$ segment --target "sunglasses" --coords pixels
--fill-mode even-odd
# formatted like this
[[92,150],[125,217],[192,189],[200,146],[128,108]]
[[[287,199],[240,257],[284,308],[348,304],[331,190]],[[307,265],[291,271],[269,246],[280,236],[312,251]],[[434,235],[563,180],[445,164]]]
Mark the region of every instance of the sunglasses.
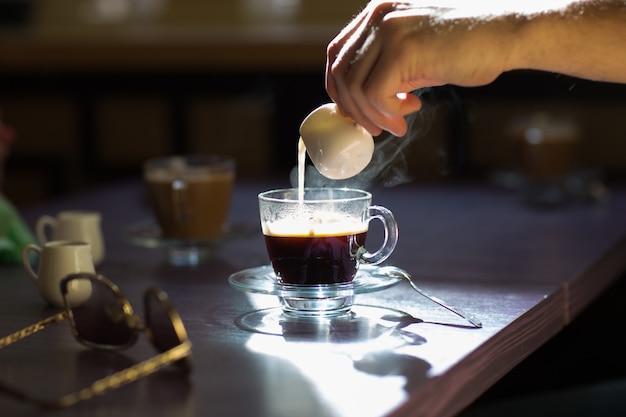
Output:
[[[140,333],[145,332],[149,340],[160,353],[149,359],[96,381],[88,387],[52,400],[34,397],[0,383],[0,390],[16,398],[44,408],[56,408],[67,407],[148,376],[171,364],[175,364],[185,371],[190,371],[191,347],[183,322],[164,291],[154,287],[145,291],[143,299],[145,311],[144,320],[135,315],[129,301],[115,284],[104,276],[90,273],[80,273],[67,276],[61,281],[60,286],[66,310],[0,339],[0,349],[27,337],[55,323],[68,319],[74,336],[81,343],[91,348],[110,350],[124,349],[134,344],[138,338]],[[73,288],[81,288],[84,296],[79,303],[71,304],[67,299]]]

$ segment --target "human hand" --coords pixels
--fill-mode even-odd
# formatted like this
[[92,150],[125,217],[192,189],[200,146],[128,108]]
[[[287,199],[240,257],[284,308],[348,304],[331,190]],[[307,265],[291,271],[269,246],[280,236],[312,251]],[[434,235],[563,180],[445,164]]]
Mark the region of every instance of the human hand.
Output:
[[508,25],[507,19],[485,19],[479,7],[466,10],[453,7],[451,2],[444,6],[432,7],[417,1],[409,2],[373,1],[331,41],[327,49],[326,86],[329,95],[344,115],[350,117],[369,131],[373,135],[379,135],[384,129],[399,137],[406,134],[407,126],[404,116],[419,110],[422,104],[418,97],[407,93],[420,88],[451,84],[466,86],[484,85],[494,80],[506,67]]

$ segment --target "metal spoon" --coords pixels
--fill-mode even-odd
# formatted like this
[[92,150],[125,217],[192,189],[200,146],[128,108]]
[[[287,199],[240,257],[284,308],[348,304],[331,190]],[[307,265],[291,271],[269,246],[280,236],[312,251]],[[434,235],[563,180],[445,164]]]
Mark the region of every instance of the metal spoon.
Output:
[[385,274],[383,275],[398,277],[408,282],[409,284],[416,292],[442,307],[462,318],[471,324],[474,328],[482,328],[482,322],[472,315],[463,311],[462,309],[452,306],[438,298],[430,295],[416,286],[411,277],[407,272],[397,267],[391,266],[383,266],[378,268],[380,273]]

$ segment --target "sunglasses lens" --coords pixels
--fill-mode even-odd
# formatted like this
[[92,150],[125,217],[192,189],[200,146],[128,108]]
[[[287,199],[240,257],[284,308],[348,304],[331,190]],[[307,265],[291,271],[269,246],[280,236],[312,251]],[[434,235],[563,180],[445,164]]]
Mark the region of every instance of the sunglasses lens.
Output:
[[166,351],[183,343],[187,338],[185,329],[177,313],[173,308],[163,293],[152,292],[148,292],[145,299],[146,315],[146,323],[151,335],[152,341],[156,348],[162,352]]
[[134,330],[130,328],[127,322],[130,307],[117,297],[113,289],[103,282],[85,277],[78,277],[71,281],[90,280],[92,287],[91,296],[79,306],[71,308],[77,337],[83,342],[92,346],[114,348],[126,346],[134,341],[136,334]]

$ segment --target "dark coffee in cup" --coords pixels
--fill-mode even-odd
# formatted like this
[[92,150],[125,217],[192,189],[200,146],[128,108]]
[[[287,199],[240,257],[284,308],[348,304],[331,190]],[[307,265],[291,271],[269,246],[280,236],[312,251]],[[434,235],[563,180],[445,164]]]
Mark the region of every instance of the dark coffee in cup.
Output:
[[[392,252],[397,241],[397,224],[391,212],[384,207],[371,205],[371,194],[367,191],[343,188],[306,188],[296,189],[271,190],[259,194],[259,204],[261,224],[268,254],[279,283],[304,287],[331,285],[335,287],[354,281],[360,264],[376,265],[387,259]],[[377,251],[371,252],[364,248],[370,221],[374,219],[381,221],[384,231],[385,239]],[[308,288],[308,292],[301,301],[313,310],[322,308],[316,301],[323,304],[328,300],[328,294],[321,291],[315,294],[316,288]]]
[[281,283],[302,285],[333,284],[351,282],[356,275],[358,266],[358,251],[365,245],[366,231],[361,232],[326,235],[314,235],[271,236],[265,235],[265,242],[272,265]]

